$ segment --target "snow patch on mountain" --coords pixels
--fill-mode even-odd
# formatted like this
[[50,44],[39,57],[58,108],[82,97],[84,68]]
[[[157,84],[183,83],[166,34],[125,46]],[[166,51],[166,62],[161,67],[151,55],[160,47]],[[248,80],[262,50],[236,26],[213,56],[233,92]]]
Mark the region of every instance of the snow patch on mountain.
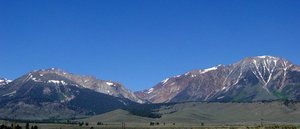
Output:
[[153,92],[154,88],[150,88],[147,92],[149,94]]
[[110,82],[106,82],[106,84],[110,86],[114,86],[114,83]]
[[212,68],[203,69],[205,70],[200,70],[200,74],[202,74],[206,73],[210,71],[217,70],[219,68],[215,67],[210,67]]
[[8,78],[0,78],[0,85],[5,85],[11,82],[13,81],[11,80],[6,79]]
[[48,83],[52,83],[57,84],[67,85],[67,83],[62,80],[61,81],[59,80],[48,80]]
[[161,81],[162,84],[164,84],[170,79],[168,78],[164,79],[166,80]]
[[181,77],[181,75],[176,75],[175,78]]
[[222,87],[222,90],[225,90],[226,88],[227,87]]
[[16,91],[12,91],[12,92],[2,95],[3,96],[12,96],[16,94]]
[[33,78],[30,79],[36,82],[44,82],[39,79],[33,77]]
[[225,97],[226,96],[220,96],[222,97],[218,97],[217,99],[221,99]]
[[257,56],[257,58],[264,59],[268,58],[273,59],[280,59],[277,57],[266,55],[262,55],[264,56]]

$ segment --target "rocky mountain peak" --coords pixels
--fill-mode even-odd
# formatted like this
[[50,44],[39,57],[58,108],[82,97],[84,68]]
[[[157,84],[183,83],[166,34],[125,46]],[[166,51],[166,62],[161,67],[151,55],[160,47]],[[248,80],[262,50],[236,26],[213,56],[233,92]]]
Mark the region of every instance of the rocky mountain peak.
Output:
[[50,68],[48,69],[44,69],[33,71],[27,74],[26,75],[26,81],[28,80],[32,80],[36,82],[53,83],[66,85],[68,84],[73,85],[79,87],[87,88],[98,92],[110,95],[117,97],[126,98],[132,100],[136,102],[142,103],[142,101],[134,95],[131,91],[127,89],[120,83],[109,80],[102,80],[92,76],[85,76],[74,74],[58,68]]
[[60,76],[69,75],[73,73],[70,73],[62,69],[58,68],[50,68],[46,69],[42,69],[33,71],[31,73],[46,74],[53,74],[62,75]]
[[283,58],[272,56],[258,56],[254,57],[249,57],[242,60],[237,63],[237,64],[242,65],[240,64],[245,65],[253,65],[253,64],[257,66],[267,67],[271,66],[269,67],[289,67],[293,65],[292,62],[289,61]]
[[205,69],[193,70],[184,74],[169,78],[162,81],[155,86],[147,90],[135,93],[140,97],[154,103],[169,102],[194,101],[241,101],[264,100],[278,99],[278,93],[282,97],[281,93],[292,85],[300,85],[299,71],[299,67],[287,60],[279,57],[271,56],[257,56],[255,57],[251,57],[245,58],[236,63],[226,66],[220,65]]

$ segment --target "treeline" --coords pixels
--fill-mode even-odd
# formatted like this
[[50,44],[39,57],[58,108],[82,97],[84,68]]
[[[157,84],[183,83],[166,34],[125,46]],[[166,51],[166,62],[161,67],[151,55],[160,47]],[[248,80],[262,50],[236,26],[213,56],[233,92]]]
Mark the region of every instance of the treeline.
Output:
[[293,104],[300,103],[300,101],[291,100],[284,99],[280,99],[276,100],[269,100],[251,101],[194,101],[186,102],[170,103],[152,104],[134,104],[123,109],[126,110],[133,115],[142,116],[140,117],[157,118],[161,118],[162,114],[158,113],[159,109],[163,106],[167,107],[172,105],[186,103],[194,102],[201,103],[265,103],[280,102],[286,106],[290,105],[288,104]]
[[295,103],[300,103],[300,101],[296,100],[284,99],[266,100],[255,100],[257,101],[249,100],[250,101],[244,100],[243,101],[235,100],[236,101],[229,99],[231,100],[226,101],[228,100],[221,100],[223,101],[219,100],[203,101],[188,101],[184,102],[170,103],[171,105],[180,104],[195,102],[196,103],[265,103],[280,102],[288,104],[287,103],[297,104]]
[[[9,126],[2,124],[0,127],[0,129],[23,129],[22,126],[21,126],[17,124],[12,124]],[[34,125],[30,126],[29,123],[26,123],[26,125],[24,129],[38,129],[38,126],[36,125],[32,126]]]
[[15,121],[17,123],[50,123],[65,124],[79,124],[75,121],[71,121],[76,119],[65,120],[67,119],[53,119],[37,120],[30,120],[14,119],[9,119],[5,118],[7,119],[2,119],[0,120],[11,121]]
[[163,106],[174,105],[171,103],[167,103],[163,104],[136,104],[125,108],[124,110],[126,110],[133,115],[142,116],[140,117],[156,118],[161,118],[161,114],[158,113],[158,112],[162,105]]
[[[269,125],[265,126],[258,126],[254,128],[258,129],[262,129],[260,128],[269,129],[297,129],[297,127],[293,125]],[[248,126],[247,129],[249,129]]]

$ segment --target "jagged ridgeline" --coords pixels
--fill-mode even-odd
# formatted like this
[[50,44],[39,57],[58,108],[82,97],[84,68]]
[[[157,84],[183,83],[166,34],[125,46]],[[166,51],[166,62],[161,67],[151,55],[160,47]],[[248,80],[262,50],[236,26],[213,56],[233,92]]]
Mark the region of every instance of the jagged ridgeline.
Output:
[[155,86],[147,90],[136,92],[135,94],[146,101],[154,103],[179,102],[193,101],[226,102],[247,102],[267,100],[293,100],[297,101],[300,100],[300,67],[285,59],[271,56],[260,56],[254,57],[246,58],[236,63],[229,65],[219,65],[211,68],[191,71],[184,74],[169,78],[162,81]]
[[125,110],[134,115],[138,115],[144,117],[159,118],[164,114],[161,109],[177,103],[193,101],[206,102],[220,102],[224,103],[231,102],[237,102],[280,101],[291,102],[300,100],[300,67],[283,58],[268,56],[260,56],[247,58],[230,65],[219,65],[211,68],[195,70],[173,77],[168,78],[160,82],[155,86],[150,89],[133,93],[118,82],[107,80],[101,80],[91,76],[82,76],[70,73],[63,70],[54,68],[34,71],[28,73],[12,81],[4,78],[0,78],[0,118],[14,118],[30,120],[69,119],[81,118],[93,115],[101,114],[119,109]]

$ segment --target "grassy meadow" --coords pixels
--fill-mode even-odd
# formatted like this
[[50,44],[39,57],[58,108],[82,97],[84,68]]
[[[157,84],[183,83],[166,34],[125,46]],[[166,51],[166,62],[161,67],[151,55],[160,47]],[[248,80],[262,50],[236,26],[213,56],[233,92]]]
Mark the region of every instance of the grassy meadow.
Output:
[[[192,102],[161,106],[158,110],[153,111],[161,115],[161,118],[151,118],[134,115],[127,111],[120,109],[102,114],[74,120],[68,122],[64,121],[57,123],[30,123],[30,125],[37,125],[39,129],[121,129],[125,127],[127,129],[206,129],[212,128],[227,129],[232,129],[239,128],[243,129],[256,128],[279,129],[300,128],[300,103],[295,103],[285,104],[281,102],[270,102],[264,103],[260,102],[256,103],[214,103]],[[24,129],[25,129],[25,123],[16,122]],[[10,122],[1,121],[1,124],[5,124],[10,126]]]

